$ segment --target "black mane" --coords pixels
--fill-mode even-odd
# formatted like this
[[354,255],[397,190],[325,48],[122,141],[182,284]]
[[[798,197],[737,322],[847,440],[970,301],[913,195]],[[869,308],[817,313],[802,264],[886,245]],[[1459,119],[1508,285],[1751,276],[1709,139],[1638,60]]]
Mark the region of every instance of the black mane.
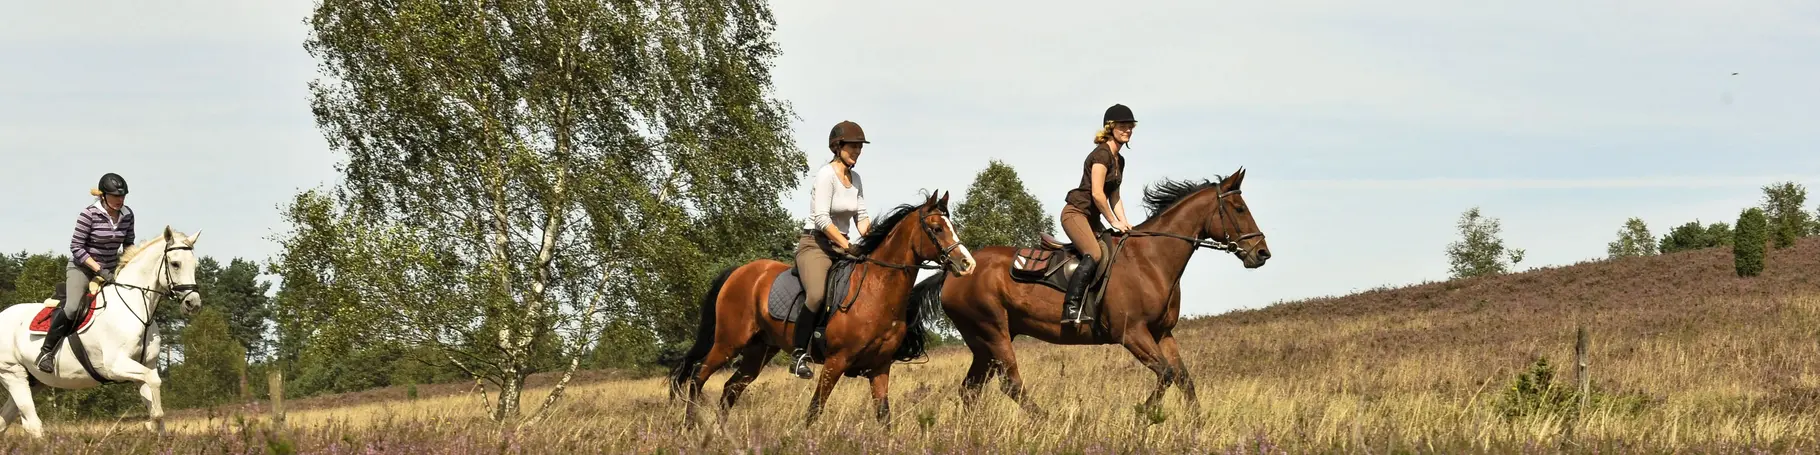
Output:
[[1160,181],[1147,187],[1144,192],[1144,201],[1149,211],[1148,217],[1155,217],[1177,204],[1190,195],[1204,189],[1218,187],[1221,182],[1209,180],[1174,180],[1165,178]]
[[871,224],[867,233],[860,241],[855,243],[855,255],[863,256],[869,254],[880,246],[896,225],[915,212],[920,206],[908,204],[904,204],[896,207],[888,212],[880,221]]

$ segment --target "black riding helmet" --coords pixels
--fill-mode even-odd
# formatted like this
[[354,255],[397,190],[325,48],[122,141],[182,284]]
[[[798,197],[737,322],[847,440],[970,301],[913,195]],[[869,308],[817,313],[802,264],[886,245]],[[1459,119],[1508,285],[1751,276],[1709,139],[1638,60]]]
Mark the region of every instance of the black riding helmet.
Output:
[[120,175],[113,173],[108,173],[101,177],[97,187],[103,194],[109,194],[119,196],[126,196],[128,193],[128,187],[126,182]]
[[1128,107],[1122,104],[1115,104],[1107,109],[1104,114],[1103,122],[1127,122],[1136,123],[1137,121]]

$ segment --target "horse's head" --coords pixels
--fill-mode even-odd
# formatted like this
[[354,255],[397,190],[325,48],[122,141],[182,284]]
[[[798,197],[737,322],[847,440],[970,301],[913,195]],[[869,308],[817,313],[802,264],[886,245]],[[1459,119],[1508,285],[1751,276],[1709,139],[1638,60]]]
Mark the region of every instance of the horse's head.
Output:
[[1215,209],[1211,217],[1207,217],[1202,229],[1206,237],[1235,248],[1233,253],[1240,258],[1246,268],[1257,268],[1263,266],[1271,256],[1264,234],[1255,221],[1252,210],[1242,196],[1241,186],[1245,176],[1245,169],[1241,167],[1238,171],[1218,183],[1217,188],[1219,192],[1215,197]]
[[[201,306],[201,294],[197,291],[196,270],[198,266],[198,257],[192,250],[201,233],[200,229],[195,235],[188,235],[172,230],[168,225],[162,235],[162,252],[156,265],[153,279],[155,289],[163,290],[165,297],[180,300],[185,314],[193,312]],[[140,252],[147,255],[153,252]]]
[[958,234],[950,218],[949,195],[943,192],[938,200],[933,193],[916,211],[917,223],[926,234],[926,242],[916,241],[916,255],[919,260],[937,260],[945,270],[959,276],[970,274],[976,264],[969,251],[958,238]]

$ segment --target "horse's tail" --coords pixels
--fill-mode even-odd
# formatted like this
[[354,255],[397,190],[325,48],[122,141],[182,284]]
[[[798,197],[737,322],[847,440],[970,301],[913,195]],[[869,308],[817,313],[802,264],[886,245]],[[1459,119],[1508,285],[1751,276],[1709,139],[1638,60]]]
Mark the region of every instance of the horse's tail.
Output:
[[901,361],[910,361],[924,356],[926,352],[928,331],[924,317],[925,313],[941,314],[940,295],[948,273],[944,270],[931,277],[913,286],[907,303],[906,328],[905,338],[894,354],[894,359]]
[[703,360],[713,346],[716,321],[716,310],[718,297],[726,281],[739,266],[731,266],[720,272],[711,282],[710,286],[701,299],[701,313],[695,340],[692,345],[672,372],[670,392],[670,397],[674,400],[681,394],[683,385],[688,382],[693,373],[697,364]]

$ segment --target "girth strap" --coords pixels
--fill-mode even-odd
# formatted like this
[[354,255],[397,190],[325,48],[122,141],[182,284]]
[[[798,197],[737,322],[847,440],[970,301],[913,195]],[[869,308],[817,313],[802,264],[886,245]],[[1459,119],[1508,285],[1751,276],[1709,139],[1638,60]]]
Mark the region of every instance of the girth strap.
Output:
[[71,331],[66,337],[73,355],[81,366],[90,377],[102,384],[110,384],[124,382],[107,378],[98,372],[94,367],[85,348],[80,339],[80,335],[72,326]]

